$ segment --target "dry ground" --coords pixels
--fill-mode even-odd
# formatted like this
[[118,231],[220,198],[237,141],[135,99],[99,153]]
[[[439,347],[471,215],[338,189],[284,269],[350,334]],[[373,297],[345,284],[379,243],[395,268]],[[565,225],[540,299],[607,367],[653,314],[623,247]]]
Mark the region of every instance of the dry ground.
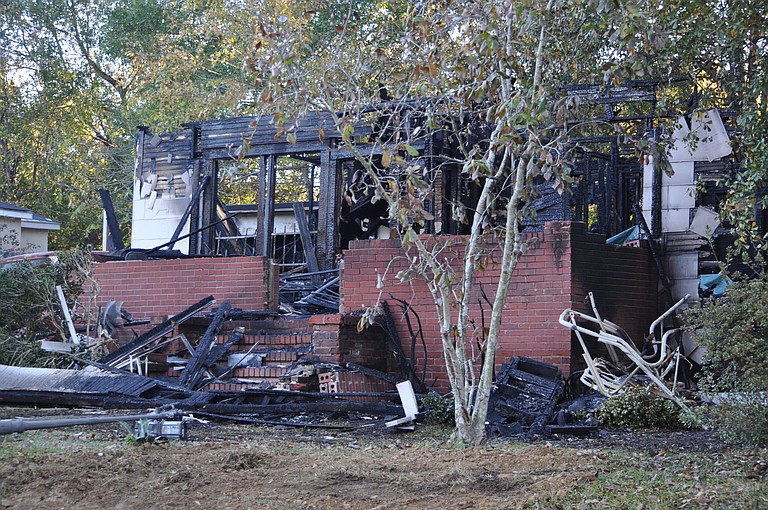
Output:
[[[422,426],[414,433],[383,431],[379,425],[349,431],[317,430],[214,423],[191,426],[189,441],[136,445],[125,439],[126,433],[117,423],[35,431],[0,436],[0,508],[129,509],[150,508],[284,509],[426,509],[581,508],[768,508],[768,491],[765,477],[766,451],[729,450],[706,433],[612,433],[589,439],[540,441],[531,443],[493,441],[480,449],[462,450],[450,447],[445,429]],[[28,410],[1,408],[0,417],[29,414]]]

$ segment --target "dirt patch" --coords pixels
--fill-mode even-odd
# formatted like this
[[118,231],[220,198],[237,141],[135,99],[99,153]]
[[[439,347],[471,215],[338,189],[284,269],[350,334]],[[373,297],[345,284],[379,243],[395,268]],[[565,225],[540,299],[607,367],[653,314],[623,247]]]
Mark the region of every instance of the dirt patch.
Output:
[[531,502],[560,499],[574,487],[594,480],[605,463],[604,448],[613,446],[636,447],[639,451],[699,447],[708,437],[682,434],[630,434],[608,433],[596,438],[531,443],[493,442],[482,448],[459,451],[446,443],[445,430],[424,427],[415,433],[393,433],[373,426],[344,432],[217,423],[190,427],[190,441],[161,444],[130,445],[117,423],[28,432],[0,437],[0,508],[40,508],[117,509],[154,508],[303,509],[382,509],[386,508],[453,509],[486,509],[519,508]]

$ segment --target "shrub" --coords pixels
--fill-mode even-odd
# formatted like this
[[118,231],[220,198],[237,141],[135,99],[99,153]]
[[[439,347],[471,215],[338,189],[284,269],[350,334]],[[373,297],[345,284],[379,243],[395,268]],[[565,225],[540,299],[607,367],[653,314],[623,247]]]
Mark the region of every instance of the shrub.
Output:
[[453,427],[455,425],[454,421],[455,417],[454,410],[454,401],[451,395],[442,396],[436,393],[430,393],[421,398],[420,403],[425,415],[425,423],[435,425],[444,425]]
[[37,341],[56,332],[66,335],[67,328],[64,321],[55,288],[60,285],[69,301],[68,305],[72,308],[76,299],[82,294],[84,284],[91,276],[90,253],[84,249],[71,251],[60,254],[58,263],[38,265],[23,262],[0,271],[0,364],[23,366],[54,366],[59,364],[62,358],[40,350]]
[[722,439],[728,444],[740,444],[750,446],[768,445],[768,409],[765,393],[752,390],[721,394],[716,397],[714,403],[708,402],[700,405],[684,415],[683,420],[686,425],[710,428]]
[[674,428],[680,425],[680,409],[676,404],[669,400],[650,392],[647,388],[639,387],[632,387],[622,394],[605,400],[595,414],[598,419],[604,426],[620,428],[650,428],[654,429],[667,428]]
[[717,404],[702,406],[686,417],[686,421],[713,429],[723,439],[731,443],[768,444],[768,405],[764,394],[768,389],[768,281],[762,278],[748,281],[741,281],[731,286],[722,298],[705,302],[700,306],[689,309],[682,315],[685,329],[689,331],[697,342],[708,349],[699,382],[699,389],[703,397],[722,396]]
[[705,368],[705,382],[716,383],[720,380],[728,380],[752,386],[758,390],[768,389],[768,281],[760,279],[739,282],[731,286],[722,298],[706,301],[701,306],[689,308],[683,313],[684,326],[700,345],[707,347],[708,351]]

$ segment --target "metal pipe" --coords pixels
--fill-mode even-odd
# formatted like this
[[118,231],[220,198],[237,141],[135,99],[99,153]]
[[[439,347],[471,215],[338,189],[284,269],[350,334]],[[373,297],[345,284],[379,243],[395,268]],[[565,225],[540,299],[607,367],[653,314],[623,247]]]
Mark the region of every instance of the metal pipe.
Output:
[[85,425],[126,421],[134,421],[148,419],[172,419],[182,414],[181,410],[176,409],[167,411],[127,415],[99,416],[77,417],[57,417],[40,419],[34,418],[19,418],[0,420],[0,435],[1,435],[40,429],[66,427],[77,425]]

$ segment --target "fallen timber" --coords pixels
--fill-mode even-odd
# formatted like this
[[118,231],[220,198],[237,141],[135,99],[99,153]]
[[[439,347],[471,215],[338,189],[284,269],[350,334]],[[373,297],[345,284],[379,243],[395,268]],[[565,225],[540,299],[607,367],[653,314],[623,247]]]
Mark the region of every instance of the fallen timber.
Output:
[[[135,374],[113,374],[92,370],[93,374],[82,374],[87,378],[101,376],[118,376],[113,385],[101,383],[99,391],[89,392],[49,388],[33,390],[20,389],[7,379],[0,384],[0,404],[20,404],[53,407],[99,407],[103,409],[144,409],[171,406],[179,413],[195,413],[217,419],[229,419],[246,423],[303,427],[330,428],[335,427],[313,422],[324,421],[328,415],[359,414],[381,418],[403,416],[404,409],[394,392],[353,392],[331,393],[266,389],[192,391],[181,392],[158,385],[149,387],[144,383],[137,388],[147,388],[142,393],[132,386],[132,394],[118,394],[124,386],[123,378],[135,378],[139,382],[152,379]],[[489,431],[493,436],[512,436],[529,438],[546,433],[574,433],[574,427],[563,427],[552,429],[548,425],[555,410],[556,401],[562,391],[562,380],[557,368],[526,358],[516,358],[503,366],[490,404]],[[77,382],[76,377],[71,375],[69,384],[76,387],[86,387],[87,383]],[[0,367],[0,373],[13,373],[17,367]],[[32,369],[36,372],[44,371],[63,372],[55,369]],[[308,421],[292,421],[299,416],[307,417]],[[350,399],[364,397],[372,401],[354,401]],[[77,422],[61,422],[61,426],[80,424]],[[584,433],[589,433],[595,429],[587,427]]]
[[107,364],[112,364],[127,357],[161,337],[171,332],[178,325],[209,306],[213,305],[216,301],[212,296],[208,296],[153,328],[129,343],[101,358],[99,362]]

